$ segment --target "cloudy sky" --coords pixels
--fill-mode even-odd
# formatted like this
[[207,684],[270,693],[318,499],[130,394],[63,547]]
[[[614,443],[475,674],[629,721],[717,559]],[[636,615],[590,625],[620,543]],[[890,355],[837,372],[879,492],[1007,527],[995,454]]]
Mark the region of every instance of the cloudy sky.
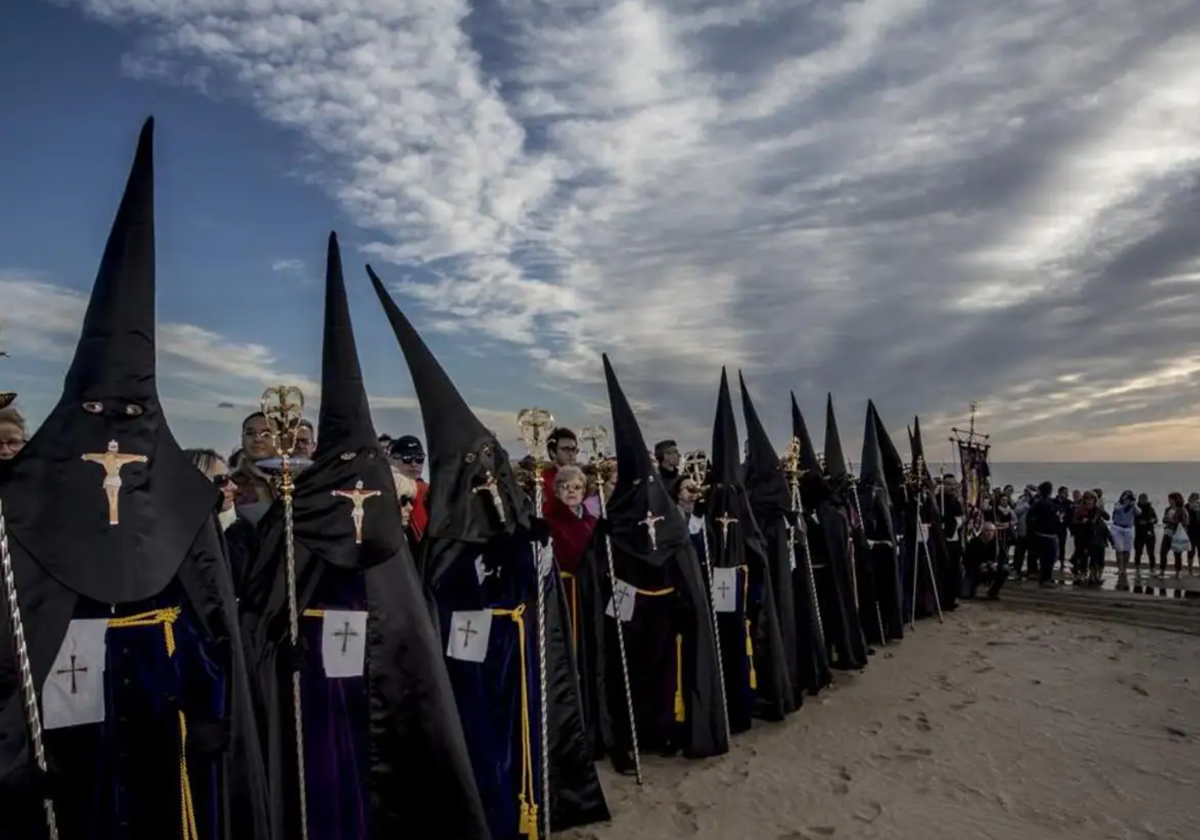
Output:
[[1200,456],[1195,375],[1200,368],[1200,25],[1196,0],[740,0],[64,0],[0,5],[0,310],[4,381],[36,420],[55,399],[142,118],[158,117],[160,365],[171,423],[185,443],[231,447],[240,417],[265,385],[283,379],[310,385],[318,369],[322,244],[330,227],[342,234],[360,349],[383,431],[418,428],[406,370],[360,267],[371,260],[487,423],[506,435],[518,407],[543,404],[571,424],[605,419],[598,353],[609,351],[649,435],[706,444],[721,364],[745,370],[764,418],[782,446],[792,388],[819,435],[825,391],[833,390],[848,447],[856,450],[868,396],[902,440],[905,418],[919,411],[932,450],[976,399],[1001,460],[1165,460]]

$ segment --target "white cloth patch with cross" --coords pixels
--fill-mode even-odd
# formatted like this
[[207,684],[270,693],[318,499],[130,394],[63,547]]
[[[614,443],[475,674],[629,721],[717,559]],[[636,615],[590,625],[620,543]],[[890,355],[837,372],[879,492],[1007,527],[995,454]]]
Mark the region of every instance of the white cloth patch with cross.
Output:
[[106,716],[104,681],[108,619],[73,619],[69,625],[57,655],[46,677],[42,691],[43,726],[47,731],[103,722]]
[[322,629],[322,660],[326,677],[331,679],[361,677],[365,670],[367,611],[346,611],[325,609],[323,614]]
[[450,631],[446,653],[448,657],[468,662],[483,663],[486,659],[493,617],[491,610],[454,612],[451,617]]
[[629,584],[618,579],[613,586],[613,595],[607,606],[605,614],[609,617],[619,616],[619,620],[626,623],[631,621],[633,617],[636,599],[636,588]]
[[737,593],[738,587],[737,568],[714,567],[712,571],[713,575],[713,595],[716,613],[737,613]]

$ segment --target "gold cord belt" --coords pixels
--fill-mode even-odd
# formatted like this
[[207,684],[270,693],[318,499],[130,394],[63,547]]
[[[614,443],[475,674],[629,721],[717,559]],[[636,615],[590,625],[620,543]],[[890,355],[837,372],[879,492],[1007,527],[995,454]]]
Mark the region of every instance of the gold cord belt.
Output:
[[[537,840],[539,820],[532,760],[531,727],[526,646],[526,631],[524,619],[525,605],[521,604],[512,610],[496,609],[490,610],[494,616],[508,616],[517,626],[518,634],[521,692],[521,717],[522,769],[521,790],[518,796],[519,808],[519,833],[527,836],[532,840]],[[545,698],[540,698],[541,702],[545,703]]]

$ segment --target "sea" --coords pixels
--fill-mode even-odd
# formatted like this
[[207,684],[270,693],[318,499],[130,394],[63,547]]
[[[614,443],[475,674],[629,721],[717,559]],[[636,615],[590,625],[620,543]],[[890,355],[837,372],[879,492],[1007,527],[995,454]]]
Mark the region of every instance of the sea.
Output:
[[[1191,492],[1200,492],[1200,462],[1157,462],[1037,463],[1010,462],[991,464],[991,483],[994,488],[1010,484],[1019,492],[1025,485],[1051,481],[1055,487],[1065,486],[1073,490],[1102,489],[1105,505],[1110,509],[1124,490],[1130,490],[1137,494],[1146,493],[1157,509],[1165,506],[1169,492],[1178,491],[1186,497]],[[930,465],[936,476],[938,469],[957,474],[958,464],[946,463]]]

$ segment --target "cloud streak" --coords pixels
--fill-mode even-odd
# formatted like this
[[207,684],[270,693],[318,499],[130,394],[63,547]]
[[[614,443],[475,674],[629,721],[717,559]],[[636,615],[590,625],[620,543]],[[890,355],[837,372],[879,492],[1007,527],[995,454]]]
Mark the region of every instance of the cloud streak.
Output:
[[392,0],[71,0],[85,12],[140,34],[129,66],[154,67],[155,76],[237,93],[268,120],[297,130],[324,158],[322,185],[375,240],[366,249],[378,259],[420,268],[397,285],[445,326],[462,325],[518,349],[549,378],[595,400],[599,350],[610,350],[652,430],[704,439],[720,364],[746,367],[768,422],[782,439],[788,387],[815,416],[825,389],[833,389],[848,428],[869,396],[894,424],[919,411],[938,429],[975,397],[1008,457],[1031,459],[1095,452],[1094,441],[1123,428],[1142,429],[1129,445],[1112,438],[1110,459],[1155,456],[1147,424],[1181,422],[1194,412],[1193,375],[1200,370],[1199,299],[1189,291],[1200,275],[1200,239],[1194,236],[1200,166],[1200,9],[1192,0],[1147,3],[1023,0],[987,5],[941,0],[716,3],[705,0],[477,0]]

